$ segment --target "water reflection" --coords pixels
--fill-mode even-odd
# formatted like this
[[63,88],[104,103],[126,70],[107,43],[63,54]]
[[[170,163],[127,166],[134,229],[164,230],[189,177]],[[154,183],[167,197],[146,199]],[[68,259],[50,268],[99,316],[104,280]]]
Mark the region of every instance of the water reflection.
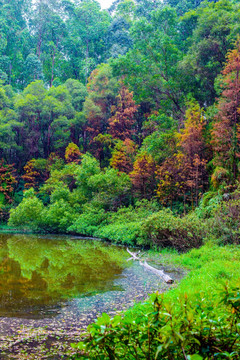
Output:
[[65,237],[56,237],[51,238],[26,235],[11,235],[0,235],[0,316],[32,318],[39,318],[55,316],[67,300],[84,296],[91,295],[97,292],[103,292],[111,290],[117,290],[114,286],[114,279],[120,275],[126,266],[126,251],[118,247],[110,246],[98,241],[88,240],[70,240]]

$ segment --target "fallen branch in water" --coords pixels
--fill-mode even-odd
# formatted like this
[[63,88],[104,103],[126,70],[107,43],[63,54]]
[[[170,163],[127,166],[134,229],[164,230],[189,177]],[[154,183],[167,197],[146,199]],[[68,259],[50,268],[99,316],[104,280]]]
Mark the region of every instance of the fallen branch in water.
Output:
[[174,282],[175,281],[161,270],[155,268],[149,265],[146,261],[142,262],[140,258],[138,256],[140,252],[136,253],[136,254],[131,252],[127,247],[127,252],[132,256],[126,261],[133,260],[138,260],[141,266],[145,267],[147,270],[151,271],[162,278],[166,283],[170,284]]

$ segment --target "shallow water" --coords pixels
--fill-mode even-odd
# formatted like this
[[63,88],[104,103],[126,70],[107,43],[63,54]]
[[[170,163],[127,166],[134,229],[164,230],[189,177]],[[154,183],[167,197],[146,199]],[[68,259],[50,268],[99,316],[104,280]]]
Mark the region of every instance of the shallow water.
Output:
[[[6,346],[6,336],[16,337],[33,330],[43,328],[51,332],[61,332],[65,334],[77,332],[95,319],[100,313],[105,312],[112,314],[117,310],[122,310],[132,305],[134,301],[146,298],[148,294],[156,290],[163,291],[169,288],[159,277],[147,271],[136,262],[128,261],[129,255],[125,248],[108,244],[100,241],[62,236],[11,235],[3,234],[0,237],[0,349]],[[175,273],[175,279],[182,275]]]
[[89,296],[96,293],[113,290],[117,287],[114,283],[115,278],[119,277],[126,266],[125,262],[126,258],[125,250],[118,247],[108,246],[99,241],[83,240],[71,240],[65,237],[41,237],[26,235],[15,235],[13,236],[1,235],[0,240],[0,316],[14,317],[34,319],[42,319],[46,317],[56,316],[64,305],[73,299]]

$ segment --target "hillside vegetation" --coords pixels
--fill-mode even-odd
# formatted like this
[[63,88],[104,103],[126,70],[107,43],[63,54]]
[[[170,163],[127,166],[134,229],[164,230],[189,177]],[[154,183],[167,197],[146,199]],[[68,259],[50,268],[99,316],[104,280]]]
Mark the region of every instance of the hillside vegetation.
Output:
[[152,295],[148,303],[136,307],[124,316],[111,319],[106,314],[90,327],[86,340],[78,345],[79,357],[94,359],[182,359],[186,360],[215,359],[239,359],[239,298],[240,186],[240,5],[238,1],[222,0],[213,2],[185,0],[116,0],[108,10],[101,10],[100,4],[94,0],[35,0],[1,0],[0,8],[0,219],[3,227],[9,226],[15,229],[40,233],[62,233],[92,236],[122,244],[158,250],[168,247],[184,255],[172,255],[171,263],[175,262],[192,270],[178,288],[164,296]]

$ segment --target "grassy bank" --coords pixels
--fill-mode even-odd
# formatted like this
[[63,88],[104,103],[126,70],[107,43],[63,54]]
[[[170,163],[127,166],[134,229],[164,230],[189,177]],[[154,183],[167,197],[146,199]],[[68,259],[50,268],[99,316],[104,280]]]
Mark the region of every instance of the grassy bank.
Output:
[[8,226],[40,233],[55,233],[76,234],[82,236],[96,237],[120,244],[131,246],[152,247],[152,246],[171,247],[182,251],[201,246],[206,235],[208,226],[206,222],[200,221],[198,217],[194,213],[181,217],[174,214],[169,208],[163,208],[159,211],[159,206],[156,202],[142,201],[137,203],[135,207],[121,207],[115,212],[97,208],[90,206],[86,206],[83,212],[71,214],[67,211],[59,204],[53,209],[48,207],[44,207],[40,200],[30,191],[25,193],[25,197],[20,205],[15,209],[11,210]]
[[153,294],[147,302],[136,305],[122,316],[118,315],[111,319],[105,313],[93,324],[89,326],[86,339],[77,345],[79,352],[78,359],[169,359],[176,360],[225,359],[239,359],[240,349],[240,251],[239,247],[233,246],[220,247],[210,244],[181,255],[173,252],[164,252],[159,254],[151,253],[150,255],[156,263],[184,266],[191,271],[177,287],[163,295]]
[[0,235],[1,233],[14,234],[31,234],[34,232],[30,229],[26,229],[18,227],[10,226],[6,223],[2,223],[4,224],[0,224]]

